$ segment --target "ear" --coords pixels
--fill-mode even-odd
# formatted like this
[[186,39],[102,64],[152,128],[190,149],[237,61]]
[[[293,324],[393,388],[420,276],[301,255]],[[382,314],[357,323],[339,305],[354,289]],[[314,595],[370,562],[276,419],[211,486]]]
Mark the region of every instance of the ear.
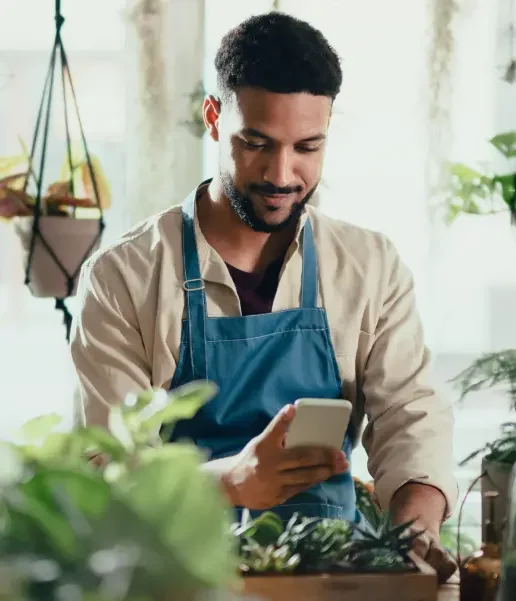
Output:
[[219,99],[211,95],[205,98],[203,106],[203,119],[209,134],[212,139],[217,142],[219,139],[219,131],[218,127],[221,108],[221,103]]

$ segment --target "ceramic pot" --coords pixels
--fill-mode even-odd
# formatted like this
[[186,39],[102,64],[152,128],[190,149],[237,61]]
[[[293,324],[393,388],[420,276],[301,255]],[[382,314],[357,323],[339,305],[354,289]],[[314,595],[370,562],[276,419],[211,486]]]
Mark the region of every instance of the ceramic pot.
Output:
[[495,526],[498,532],[503,532],[509,509],[509,491],[511,480],[512,465],[490,461],[484,457],[482,464],[482,469],[485,475],[481,480],[482,506],[482,540],[484,543],[486,538],[485,527],[485,523],[489,515],[489,509],[488,500],[484,495],[489,491],[494,491],[498,492],[499,496],[495,501]]
[[[99,221],[95,219],[75,219],[70,217],[52,216],[40,216],[39,229],[43,237],[69,275],[76,275],[85,259],[98,249],[100,243],[99,230]],[[67,278],[39,236],[37,235],[31,264],[29,288],[32,294],[37,297],[54,298],[65,298],[69,296],[67,286]],[[18,217],[13,219],[14,227],[21,241],[24,252],[26,265],[28,258],[32,233],[33,217]],[[76,277],[70,296],[76,294],[77,282]]]

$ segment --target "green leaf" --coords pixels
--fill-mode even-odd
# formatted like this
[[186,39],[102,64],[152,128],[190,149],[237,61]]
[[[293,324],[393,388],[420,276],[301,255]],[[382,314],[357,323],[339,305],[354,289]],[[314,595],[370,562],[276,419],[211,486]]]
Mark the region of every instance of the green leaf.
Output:
[[112,406],[109,411],[108,420],[108,426],[111,433],[119,442],[125,450],[130,452],[134,450],[135,446],[134,440],[125,420],[123,410],[121,406]]
[[478,185],[487,178],[484,174],[462,163],[447,163],[447,170],[451,176],[456,178],[462,184],[470,183],[471,184],[477,183]]
[[500,184],[501,190],[501,195],[504,201],[508,206],[511,210],[514,206],[516,193],[515,182],[515,175],[511,173],[506,175],[498,176],[494,178],[495,183]]
[[[197,413],[202,406],[217,394],[218,388],[214,383],[206,381],[193,382],[176,389],[168,395],[168,400],[166,404],[160,407],[157,402],[155,412],[149,411],[149,417],[145,414],[152,404],[141,414],[144,421],[144,427],[149,431],[159,429],[162,424],[173,426],[178,420],[190,419]],[[171,433],[169,428],[167,432]]]
[[511,158],[516,157],[516,131],[512,131],[504,133],[494,136],[489,142],[507,158]]
[[[237,564],[230,532],[230,511],[215,480],[200,468],[201,455],[195,447],[176,443],[157,450],[150,450],[144,463],[118,481],[121,492],[140,517],[159,528],[163,541],[169,549],[174,549],[182,563],[198,578],[215,586],[224,586],[234,576]],[[156,459],[149,460],[153,452]]]
[[47,436],[42,443],[30,445],[20,445],[19,449],[26,460],[49,461],[56,459],[61,463],[71,459],[68,450],[72,436],[68,433],[55,433]]
[[268,511],[263,513],[246,527],[245,526],[241,532],[244,536],[251,538],[257,543],[264,546],[277,543],[284,530],[283,522],[279,516],[272,512]]
[[97,453],[103,453],[110,456],[115,461],[121,461],[126,455],[126,451],[122,443],[106,429],[96,426],[90,426],[78,430],[77,435],[81,437],[85,445],[85,450]]
[[75,535],[72,528],[63,515],[49,506],[45,499],[25,493],[18,499],[9,499],[6,503],[8,521],[11,531],[15,532],[16,536],[27,552],[43,553],[50,557],[59,557],[61,561],[69,561],[77,556],[79,549]]
[[146,390],[148,391],[143,391],[136,394],[134,393],[128,394],[125,399],[123,405],[125,410],[139,412],[152,403],[153,400],[157,391],[153,390]]
[[20,454],[16,447],[8,443],[0,443],[0,487],[10,487],[17,483],[23,475],[24,467]]
[[47,436],[61,423],[62,419],[58,414],[48,414],[33,419],[25,423],[22,427],[19,433],[23,440],[27,442],[33,442],[41,439]]

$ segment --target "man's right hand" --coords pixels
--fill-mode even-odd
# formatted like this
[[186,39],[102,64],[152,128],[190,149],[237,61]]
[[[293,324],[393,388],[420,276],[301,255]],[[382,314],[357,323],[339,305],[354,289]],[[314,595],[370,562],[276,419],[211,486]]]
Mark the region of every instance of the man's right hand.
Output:
[[263,510],[281,504],[291,497],[332,476],[346,471],[349,466],[346,456],[341,450],[319,447],[300,447],[287,449],[283,446],[288,429],[295,415],[295,407],[289,404],[279,412],[262,434],[251,440],[237,456],[223,460],[227,469],[221,469],[221,479],[234,506],[242,506],[250,509]]

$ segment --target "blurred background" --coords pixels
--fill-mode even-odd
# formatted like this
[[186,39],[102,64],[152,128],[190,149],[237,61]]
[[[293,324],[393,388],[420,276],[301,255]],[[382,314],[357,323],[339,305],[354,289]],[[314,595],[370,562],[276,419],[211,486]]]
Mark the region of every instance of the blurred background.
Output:
[[[137,0],[63,0],[63,36],[89,148],[101,161],[113,197],[102,244],[108,244],[134,223],[183,199],[205,177],[212,176],[218,149],[198,129],[198,105],[203,91],[215,91],[214,56],[223,33],[248,16],[276,8],[309,21],[326,35],[343,59],[344,85],[336,104],[324,174],[322,210],[332,216],[386,233],[394,242],[414,274],[427,340],[434,356],[436,384],[455,406],[455,459],[462,494],[479,473],[479,459],[459,468],[459,460],[498,435],[500,424],[510,419],[510,404],[503,388],[476,392],[458,405],[458,393],[448,381],[483,353],[516,347],[516,234],[506,211],[489,215],[460,215],[452,224],[446,221],[441,197],[436,193],[442,161],[453,161],[490,169],[507,169],[507,162],[487,141],[497,134],[516,129],[516,86],[508,73],[513,55],[515,11],[512,0],[303,0]],[[74,379],[60,312],[54,310],[53,300],[33,298],[25,286],[21,248],[10,223],[0,222],[0,438],[9,438],[23,422],[42,413],[59,412],[70,427],[74,414]],[[30,144],[55,30],[52,0],[0,0],[0,157],[20,152],[20,139]],[[66,140],[58,94],[49,135],[47,172],[60,169]],[[360,447],[354,455],[354,475],[368,478],[365,454]],[[467,515],[472,523],[480,519],[480,494],[468,498]]]

